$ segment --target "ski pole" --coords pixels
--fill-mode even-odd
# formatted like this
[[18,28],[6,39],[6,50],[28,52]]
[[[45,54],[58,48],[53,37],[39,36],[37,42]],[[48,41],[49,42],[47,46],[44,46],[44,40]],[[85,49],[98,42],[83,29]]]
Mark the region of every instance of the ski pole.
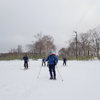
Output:
[[69,67],[67,65],[67,61],[66,63],[66,67]]
[[42,68],[42,65],[41,67],[37,78],[39,78],[40,73]]
[[29,62],[28,60],[29,64],[28,69],[30,66],[30,59]]
[[62,77],[58,69],[57,64],[56,67],[60,76],[62,80],[63,81]]

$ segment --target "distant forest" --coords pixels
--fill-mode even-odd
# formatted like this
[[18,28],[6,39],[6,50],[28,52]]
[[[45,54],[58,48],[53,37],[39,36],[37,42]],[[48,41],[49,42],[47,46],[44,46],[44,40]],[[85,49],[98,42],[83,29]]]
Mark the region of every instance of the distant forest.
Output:
[[[57,54],[58,54],[59,59],[65,57],[77,58],[82,57],[80,58],[85,57],[83,58],[92,57],[99,57],[100,55],[100,34],[99,30],[90,30],[86,33],[81,33],[75,34],[77,35],[73,37],[69,40],[67,42],[69,46],[65,48],[61,48],[58,52]],[[44,35],[40,33],[37,33],[34,37],[36,41],[35,41],[30,44],[26,44],[27,51],[28,52],[23,52],[22,46],[20,45],[19,44],[17,48],[14,48],[10,49],[8,53],[4,54],[0,54],[0,57],[7,57],[8,55],[12,56],[16,55],[18,58],[18,55],[24,56],[23,55],[26,53],[31,57],[35,56],[34,57],[36,58],[38,54],[38,57],[47,56],[49,51],[54,51],[52,52],[56,53],[57,48],[55,44],[54,43],[54,38],[52,36],[48,35]]]

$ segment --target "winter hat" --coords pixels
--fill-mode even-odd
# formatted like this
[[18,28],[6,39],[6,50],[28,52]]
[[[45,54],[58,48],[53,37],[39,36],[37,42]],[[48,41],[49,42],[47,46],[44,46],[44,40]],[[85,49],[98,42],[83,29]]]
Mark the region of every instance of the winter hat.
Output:
[[52,53],[52,51],[49,51],[49,53]]

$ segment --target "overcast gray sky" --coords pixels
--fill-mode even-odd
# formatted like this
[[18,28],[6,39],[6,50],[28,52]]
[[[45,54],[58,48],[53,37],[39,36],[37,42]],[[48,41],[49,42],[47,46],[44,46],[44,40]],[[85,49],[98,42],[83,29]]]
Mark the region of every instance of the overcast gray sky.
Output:
[[[67,41],[71,38],[74,33],[73,34],[73,30],[77,30],[79,32],[77,33],[86,32],[90,29],[91,29],[95,28],[99,23],[100,25],[100,0],[0,0],[0,53],[8,52],[11,48],[17,48],[17,45],[22,45],[25,50],[25,45],[28,44],[32,43],[34,40],[33,36],[37,34],[38,33],[42,32],[43,35],[52,35],[58,48],[66,47],[67,44],[64,42]],[[82,19],[81,23],[79,23],[81,17]]]

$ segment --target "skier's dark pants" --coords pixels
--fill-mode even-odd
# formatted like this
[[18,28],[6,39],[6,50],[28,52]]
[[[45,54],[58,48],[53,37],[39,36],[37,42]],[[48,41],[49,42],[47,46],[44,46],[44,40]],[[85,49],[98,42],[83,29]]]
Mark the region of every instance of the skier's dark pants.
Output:
[[27,68],[28,68],[28,61],[24,61],[24,67]]
[[43,67],[43,63],[45,67],[46,65],[45,61],[43,61],[42,64]]
[[[50,76],[52,77],[54,74],[54,77],[56,77],[55,66],[54,64],[50,65],[49,66]],[[52,72],[53,70],[53,75],[52,76]]]
[[66,60],[65,62],[64,60],[63,65],[65,64],[66,67]]

